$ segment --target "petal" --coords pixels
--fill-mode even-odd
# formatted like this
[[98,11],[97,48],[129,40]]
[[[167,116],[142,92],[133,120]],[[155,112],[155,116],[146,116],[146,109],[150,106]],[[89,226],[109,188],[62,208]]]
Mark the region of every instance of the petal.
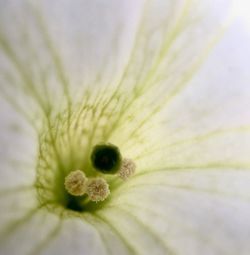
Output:
[[[248,110],[250,106],[250,90],[248,85],[250,77],[249,78],[247,67],[249,63],[249,46],[250,38],[246,31],[241,29],[240,23],[236,23],[228,32],[228,33],[210,57],[204,67],[190,85],[189,89],[180,94],[173,104],[169,109],[169,116],[173,115],[168,119],[169,127],[179,131],[171,136],[171,142],[177,148],[179,142],[179,149],[185,161],[186,152],[192,164],[192,158],[197,161],[206,163],[213,162],[241,164],[246,167],[250,166],[248,156],[250,152],[250,142],[249,129],[250,111]],[[184,101],[185,109],[179,110]]]
[[[36,159],[35,155],[36,151],[36,137],[34,137],[33,130],[24,122],[23,118],[1,100],[1,117],[0,134],[1,147],[0,160],[1,164],[0,173],[0,229],[0,254],[27,254],[26,251],[27,247],[31,247],[30,243],[32,235],[39,239],[40,233],[38,236],[34,228],[32,233],[25,231],[27,230],[24,226],[30,219],[37,209],[39,205],[34,185],[35,175],[35,169]],[[16,232],[18,228],[22,229],[18,233]],[[38,223],[42,225],[41,221]]]
[[1,121],[0,130],[0,141],[1,145],[0,158],[1,165],[0,172],[0,193],[5,190],[11,189],[12,188],[25,187],[33,185],[35,177],[36,159],[37,139],[36,134],[33,129],[20,114],[7,103],[1,99],[0,102],[1,107],[0,108]]
[[104,218],[115,228],[126,241],[136,249],[137,254],[182,254],[248,254],[250,246],[248,241],[250,234],[250,227],[248,217],[250,210],[250,206],[249,202],[250,196],[250,175],[248,171],[236,170],[219,171],[215,169],[207,170],[194,170],[172,171],[163,169],[162,171],[149,173],[135,178],[129,183],[117,189],[117,193],[108,206],[99,213]]
[[2,254],[38,254],[35,252],[39,251],[40,246],[44,244],[48,238],[52,238],[52,234],[59,228],[59,222],[58,218],[50,214],[46,211],[36,208],[17,220],[12,219],[12,223],[7,226],[4,230],[1,237],[1,243],[0,250]]
[[[249,206],[243,195],[249,193],[248,172],[214,172],[206,172],[203,168],[223,165],[229,158],[233,158],[231,164],[237,167],[243,162],[247,169],[249,146],[249,139],[245,132],[239,136],[229,130],[229,136],[224,137],[224,128],[230,122],[230,128],[243,129],[233,118],[223,118],[222,122],[217,120],[227,112],[237,114],[249,106],[240,99],[240,107],[237,102],[220,113],[216,107],[222,101],[229,102],[238,90],[234,86],[224,98],[224,88],[215,86],[210,67],[205,67],[196,80],[188,83],[202,61],[207,49],[203,42],[214,38],[214,32],[221,17],[215,13],[215,23],[208,24],[202,21],[202,30],[192,25],[179,33],[179,24],[185,28],[187,23],[200,8],[181,1],[174,6],[176,17],[171,21],[172,13],[161,23],[155,23],[161,27],[169,21],[168,31],[171,35],[162,46],[157,34],[151,37],[151,27],[142,30],[142,37],[136,45],[137,53],[129,61],[129,70],[121,84],[131,86],[138,83],[139,95],[144,94],[144,88],[152,88],[155,80],[160,83],[156,93],[149,102],[155,102],[162,93],[165,102],[171,102],[167,109],[170,124],[166,130],[169,149],[166,153],[161,147],[160,160],[142,158],[138,171],[167,166],[171,168],[195,168],[200,171],[173,172],[148,178],[137,176],[121,194],[117,189],[106,209],[93,213],[85,218],[94,228],[79,219],[65,220],[60,225],[60,219],[43,211],[36,212],[38,206],[33,193],[24,191],[10,199],[4,194],[5,202],[1,219],[7,219],[2,233],[15,231],[9,240],[6,234],[7,242],[0,246],[4,254],[36,254],[40,252],[45,254],[70,253],[79,254],[85,251],[89,254],[153,254],[179,253],[184,254],[235,254],[238,250],[245,254],[249,249],[247,242],[249,237],[247,219],[249,212]],[[105,49],[113,45],[112,35],[117,35],[114,25],[123,13],[123,4],[112,20],[106,22],[106,17],[114,17],[107,9],[107,16],[101,13],[96,25],[92,18],[98,9],[94,4],[87,8],[83,15],[81,2],[74,4],[66,2],[49,4],[42,2],[33,9],[21,4],[21,12],[18,4],[12,1],[13,9],[0,8],[7,13],[0,16],[4,25],[12,20],[10,13],[15,15],[24,27],[29,23],[28,38],[32,38],[27,45],[23,42],[19,45],[24,30],[6,25],[1,45],[5,50],[5,58],[1,63],[6,72],[5,79],[18,84],[24,81],[35,102],[39,103],[41,107],[52,107],[52,101],[57,103],[54,109],[62,110],[64,103],[69,96],[78,102],[78,90],[81,98],[84,84],[97,82],[96,69],[102,69],[107,55],[107,63],[115,56]],[[79,34],[89,34],[89,24],[97,30],[86,47],[82,43],[86,39],[78,38]],[[213,83],[213,92],[222,89],[215,99],[213,105],[206,101],[210,83]],[[147,24],[157,17],[159,8],[165,10],[165,6],[155,5]],[[133,6],[129,24],[130,28],[138,21],[135,17],[138,11]],[[165,53],[155,63],[150,60],[153,55],[149,54],[152,48],[157,50],[152,54]],[[21,105],[29,109],[35,103],[20,97]],[[127,59],[124,54],[119,55],[118,66],[124,65]],[[111,68],[102,74],[102,82],[112,75]],[[11,37],[10,44],[15,54],[10,50],[4,40],[6,34]],[[193,111],[193,107],[185,107],[190,100],[203,113]],[[14,95],[18,93],[14,87],[7,87],[7,93]],[[126,141],[132,135],[136,126],[122,137]],[[223,133],[221,137],[210,140],[210,133]],[[249,93],[242,89],[239,98],[248,98]],[[245,125],[244,119],[249,116],[246,111],[238,123]],[[188,47],[184,47],[193,37],[199,39]],[[203,121],[199,117],[208,111],[209,118]],[[33,48],[38,58],[33,58],[31,51],[22,49]],[[165,56],[169,56],[159,69],[158,64]],[[125,119],[135,110],[132,106],[125,115]],[[138,120],[139,127],[148,117],[146,111],[146,117]],[[111,139],[119,139],[118,133],[122,130],[117,130]],[[143,111],[143,104],[139,100],[137,107]],[[133,37],[134,29],[124,36]],[[8,177],[20,183],[20,177]],[[178,148],[171,149],[169,144],[177,144]],[[130,39],[129,45],[122,45],[126,49],[132,47]],[[124,77],[119,71],[114,80],[119,80],[119,75]],[[26,143],[22,142],[20,150],[24,150]],[[6,143],[15,144],[10,137]],[[96,39],[99,34],[108,38]],[[163,71],[167,67],[168,72],[165,78]],[[212,79],[204,84],[207,75]],[[219,63],[215,53],[213,62]],[[48,97],[44,96],[47,87],[49,90]],[[66,100],[61,100],[61,94],[66,95]],[[11,64],[5,59],[7,54],[7,59],[13,58]],[[150,86],[143,86],[148,79]],[[48,32],[45,24],[51,24]],[[72,15],[68,8],[75,9]],[[148,57],[140,59],[139,54]],[[209,142],[203,141],[209,135]],[[158,134],[161,141],[163,132]],[[35,11],[41,7],[42,13]],[[133,155],[134,150],[126,150]],[[18,201],[28,201],[19,205]],[[90,54],[92,63],[88,64]],[[179,189],[175,185],[185,186]],[[145,38],[150,38],[148,45]],[[21,74],[16,75],[17,68]],[[90,21],[84,24],[85,18]],[[130,139],[135,143],[138,139]],[[216,111],[210,111],[214,106]],[[233,183],[233,189],[228,189]],[[41,216],[46,216],[45,222]],[[214,113],[216,118],[210,117]],[[81,63],[82,58],[87,59]],[[148,152],[142,147],[143,152]],[[32,235],[33,241],[29,242]],[[225,154],[225,148],[229,148]],[[20,244],[20,250],[16,250]],[[132,187],[134,181],[136,186]]]
[[[58,109],[62,110],[65,99],[75,102],[82,99],[84,90],[88,87],[92,90],[100,83],[111,86],[117,69],[124,65],[135,31],[140,5],[140,1],[134,4],[130,1],[123,1],[119,4],[115,1],[110,1],[104,4],[97,1],[76,1],[72,3],[66,0],[59,3],[48,1],[38,1],[34,3],[25,0],[17,2],[11,1],[1,3],[1,27],[0,39],[2,80],[4,92],[11,96],[20,89],[27,95],[31,96],[31,99],[26,98],[26,106],[35,102],[44,110],[52,107],[52,103],[56,101],[57,105],[53,105],[53,110]],[[129,17],[125,13],[130,13]],[[16,24],[11,26],[8,24]]]
[[48,237],[46,245],[44,244],[39,254],[44,254],[48,255],[53,254],[72,254],[76,255],[85,254],[108,254],[106,251],[106,247],[105,243],[101,239],[100,235],[95,228],[85,221],[84,218],[80,219],[64,219],[61,223],[60,228],[56,234],[52,238]]
[[[154,146],[145,150],[138,154],[138,158],[145,169],[151,170],[165,167],[176,168],[205,168],[211,166],[221,168],[240,167],[249,169],[250,165],[249,155],[250,153],[250,127],[249,123],[250,117],[250,90],[249,83],[250,79],[248,70],[250,55],[249,47],[250,43],[250,38],[249,34],[242,25],[242,21],[236,20],[228,29],[223,38],[210,55],[205,63],[183,90],[179,91],[168,104],[164,114],[166,114],[165,128],[160,135],[156,135],[156,139],[160,139],[164,136],[164,141],[160,142]],[[159,161],[159,165],[154,163]]]

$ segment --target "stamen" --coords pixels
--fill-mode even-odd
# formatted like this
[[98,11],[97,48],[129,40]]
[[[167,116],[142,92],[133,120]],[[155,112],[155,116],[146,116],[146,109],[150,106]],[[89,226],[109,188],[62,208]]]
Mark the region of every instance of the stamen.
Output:
[[135,173],[136,165],[133,160],[126,158],[125,157],[122,161],[122,164],[120,169],[118,173],[119,177],[124,180],[126,180],[132,175]]
[[95,202],[102,201],[106,199],[110,193],[109,186],[107,182],[102,178],[93,178],[88,181],[86,193],[88,194],[90,200]]
[[114,174],[118,172],[121,166],[122,157],[118,147],[114,145],[110,144],[99,144],[94,147],[91,156],[91,160],[94,168],[99,171],[105,174]]
[[76,171],[69,172],[71,173],[65,178],[65,184],[64,182],[65,187],[69,194],[73,195],[74,196],[82,196],[86,191],[87,184],[87,180],[88,180],[84,173],[80,170],[76,170]]

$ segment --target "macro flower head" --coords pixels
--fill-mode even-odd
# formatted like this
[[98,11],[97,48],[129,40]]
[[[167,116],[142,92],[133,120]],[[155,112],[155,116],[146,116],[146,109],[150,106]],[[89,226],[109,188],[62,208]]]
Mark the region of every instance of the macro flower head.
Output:
[[250,223],[248,219],[250,210],[249,197],[250,193],[250,147],[249,124],[250,91],[248,70],[250,37],[240,20],[234,21],[234,11],[231,1],[219,0],[215,3],[208,0],[97,1],[79,0],[74,1],[64,0],[56,1],[0,0],[0,74],[1,112],[0,227],[0,254],[10,255],[105,254],[160,254],[191,254],[249,254]]

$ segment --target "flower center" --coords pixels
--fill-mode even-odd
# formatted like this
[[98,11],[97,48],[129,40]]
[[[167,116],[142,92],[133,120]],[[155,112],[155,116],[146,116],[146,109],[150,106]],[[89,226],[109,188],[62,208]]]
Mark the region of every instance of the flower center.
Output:
[[92,108],[76,107],[71,113],[67,111],[57,115],[53,120],[47,119],[44,128],[39,137],[39,151],[38,158],[36,186],[40,203],[50,209],[59,208],[64,210],[82,212],[98,209],[104,205],[104,201],[111,195],[114,181],[117,179],[121,182],[130,176],[134,171],[129,171],[127,160],[122,158],[122,153],[116,145],[108,143],[103,133],[105,132],[105,126],[100,126],[92,118],[87,118]]

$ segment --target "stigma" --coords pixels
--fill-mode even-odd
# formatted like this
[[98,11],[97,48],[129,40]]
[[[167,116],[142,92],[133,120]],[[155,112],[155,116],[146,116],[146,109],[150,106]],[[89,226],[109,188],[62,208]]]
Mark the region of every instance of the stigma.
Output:
[[118,172],[121,166],[122,157],[120,151],[118,147],[112,144],[99,144],[95,146],[94,147],[91,154],[91,161],[93,166],[96,170],[105,174],[114,174]]

